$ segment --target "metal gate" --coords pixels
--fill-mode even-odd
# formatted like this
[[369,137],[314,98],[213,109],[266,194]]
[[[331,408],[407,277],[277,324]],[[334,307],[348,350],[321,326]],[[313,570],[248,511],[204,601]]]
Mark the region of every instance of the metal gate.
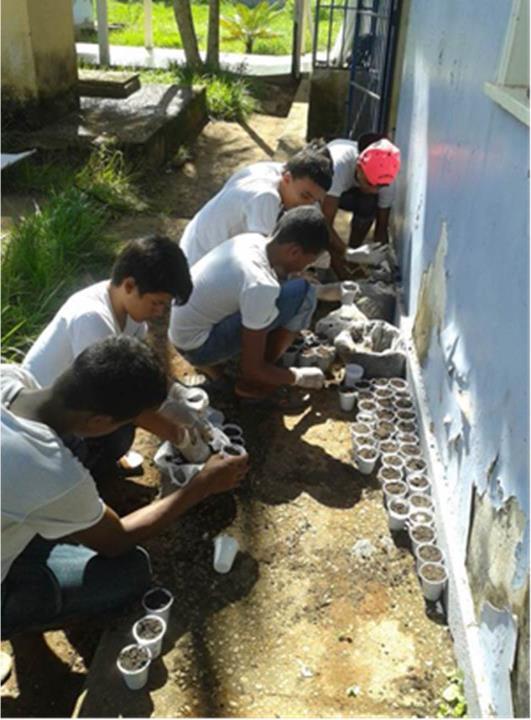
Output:
[[[345,118],[345,136],[356,138],[362,133],[371,131],[384,132],[388,113],[392,75],[401,0],[316,0],[316,16],[313,52],[313,67],[322,68],[349,70],[349,79]],[[319,40],[326,50],[319,50]]]

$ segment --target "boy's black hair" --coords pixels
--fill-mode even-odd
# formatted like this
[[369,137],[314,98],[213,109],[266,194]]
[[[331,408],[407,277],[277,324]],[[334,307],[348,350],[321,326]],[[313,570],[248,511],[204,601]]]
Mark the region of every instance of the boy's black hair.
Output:
[[307,146],[293,156],[286,164],[285,169],[290,172],[294,179],[299,179],[307,177],[324,190],[328,191],[332,185],[333,173],[333,164],[330,155],[318,149]]
[[325,218],[320,209],[313,206],[299,206],[284,213],[278,222],[272,236],[273,240],[280,244],[295,243],[301,247],[306,254],[319,254],[329,248],[329,229]]
[[186,303],[191,294],[193,287],[187,260],[179,246],[168,237],[156,235],[146,237],[130,241],[119,254],[112,269],[111,280],[113,285],[118,286],[128,277],[133,278],[137,286],[139,294],[164,292],[170,294],[180,304]]
[[128,336],[107,339],[91,345],[78,356],[68,370],[59,376],[53,385],[53,391],[60,399],[67,410],[85,411],[97,415],[107,415],[118,421],[130,420],[146,409],[158,408],[167,396],[167,380],[162,367],[153,351],[143,342]]
[[367,132],[359,136],[358,141],[358,149],[359,153],[363,152],[368,146],[376,142],[385,138],[385,134],[381,133],[371,132]]
[[315,138],[311,140],[305,145],[304,150],[307,150],[311,152],[316,152],[324,155],[330,162],[333,173],[333,159],[329,149],[325,140],[321,137],[322,138]]

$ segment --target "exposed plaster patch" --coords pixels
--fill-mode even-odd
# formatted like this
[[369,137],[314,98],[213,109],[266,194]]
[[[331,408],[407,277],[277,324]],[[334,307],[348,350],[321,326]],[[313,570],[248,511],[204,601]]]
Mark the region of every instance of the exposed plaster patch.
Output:
[[446,288],[445,259],[447,252],[447,226],[444,220],[441,225],[441,231],[435,254],[434,260],[423,273],[418,296],[417,309],[413,329],[413,338],[420,363],[424,364],[429,350],[433,329],[440,331],[443,323],[446,300]]
[[513,717],[513,707],[510,674],[513,668],[518,634],[515,619],[507,609],[499,609],[493,606],[487,601],[482,608],[480,620],[480,632],[482,643],[488,650],[489,664],[486,669],[491,677],[490,686],[495,689],[495,713],[501,717]]

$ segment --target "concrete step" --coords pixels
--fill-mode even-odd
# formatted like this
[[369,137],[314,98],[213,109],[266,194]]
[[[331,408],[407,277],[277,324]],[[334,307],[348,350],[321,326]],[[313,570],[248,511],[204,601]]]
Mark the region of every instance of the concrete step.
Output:
[[124,98],[129,96],[140,89],[140,77],[138,73],[92,69],[78,69],[78,87],[80,96],[87,97]]
[[4,133],[4,145],[11,150],[21,150],[29,148],[64,151],[68,149],[87,150],[104,142],[110,142],[123,151],[128,160],[142,163],[144,167],[157,167],[172,157],[180,145],[189,143],[197,137],[208,121],[205,87],[183,87],[176,85],[150,84],[142,87],[125,99],[82,97],[80,101],[80,111],[71,113],[57,121],[37,131],[12,135]]

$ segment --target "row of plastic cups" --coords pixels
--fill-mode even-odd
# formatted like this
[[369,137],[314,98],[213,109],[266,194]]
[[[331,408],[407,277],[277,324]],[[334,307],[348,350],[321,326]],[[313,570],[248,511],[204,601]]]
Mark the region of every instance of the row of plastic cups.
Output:
[[118,655],[117,666],[123,677],[125,684],[131,689],[141,689],[147,681],[148,673],[151,662],[160,655],[163,639],[167,629],[170,611],[174,601],[174,595],[166,588],[158,587],[150,590],[144,596],[142,602],[146,614],[133,625],[132,632],[135,643],[125,646]]

